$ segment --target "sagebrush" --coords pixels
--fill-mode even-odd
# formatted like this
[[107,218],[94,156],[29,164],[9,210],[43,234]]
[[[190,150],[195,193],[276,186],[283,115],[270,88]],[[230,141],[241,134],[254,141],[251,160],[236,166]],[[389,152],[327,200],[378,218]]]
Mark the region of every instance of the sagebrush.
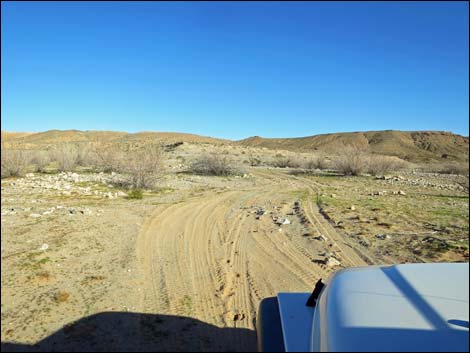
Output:
[[201,155],[195,160],[193,162],[190,167],[190,171],[194,173],[206,175],[226,176],[238,173],[232,162],[227,155],[211,154],[206,153]]

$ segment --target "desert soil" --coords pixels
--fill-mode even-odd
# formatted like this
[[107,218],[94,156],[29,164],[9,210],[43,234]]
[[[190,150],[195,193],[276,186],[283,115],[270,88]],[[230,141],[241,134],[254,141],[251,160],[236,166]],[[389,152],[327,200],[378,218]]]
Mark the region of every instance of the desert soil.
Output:
[[[260,300],[280,292],[309,292],[320,277],[326,280],[334,271],[353,266],[414,260],[403,252],[379,251],[389,239],[376,239],[376,230],[384,228],[370,220],[373,211],[387,219],[387,204],[375,205],[375,211],[362,207],[360,198],[349,200],[347,194],[359,194],[368,200],[377,197],[368,195],[376,190],[388,189],[395,203],[413,202],[412,192],[430,186],[390,184],[383,180],[365,179],[356,191],[350,180],[291,173],[280,169],[253,168],[243,177],[208,177],[179,174],[167,178],[165,188],[145,194],[142,200],[125,199],[105,182],[84,181],[88,176],[63,176],[69,182],[66,192],[38,186],[47,176],[37,174],[28,178],[2,180],[2,270],[1,274],[2,300],[2,349],[22,349],[26,345],[33,350],[63,350],[218,351],[256,351],[256,312]],[[452,189],[451,206],[463,210],[462,224],[448,236],[457,242],[468,234],[468,196]],[[468,241],[453,252],[438,253],[437,260],[468,261]],[[410,221],[399,217],[383,232],[398,233]],[[353,202],[369,223],[350,217]],[[425,226],[424,220],[416,219],[415,227]],[[392,194],[398,189],[405,190],[402,195]],[[443,193],[435,188],[431,196]]]

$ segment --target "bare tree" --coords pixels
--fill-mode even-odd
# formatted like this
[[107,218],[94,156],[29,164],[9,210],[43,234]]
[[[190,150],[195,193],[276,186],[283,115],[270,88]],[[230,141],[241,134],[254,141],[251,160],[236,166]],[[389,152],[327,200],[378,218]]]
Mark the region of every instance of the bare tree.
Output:
[[105,146],[101,144],[94,144],[91,149],[91,154],[92,164],[98,169],[105,172],[118,172],[123,162],[124,154],[116,145]]
[[52,149],[52,157],[55,162],[57,162],[59,171],[71,171],[77,166],[78,162],[78,148],[73,145],[68,143],[64,143],[56,146]]
[[350,147],[348,146],[343,149],[339,155],[335,158],[334,163],[334,168],[339,172],[345,175],[359,175],[363,172],[366,167],[366,155],[364,151],[355,147]]
[[160,177],[164,170],[164,153],[161,147],[156,145],[148,145],[138,150],[125,153],[125,155],[121,170],[128,175],[129,187],[136,189],[147,188],[153,188],[159,176]]
[[29,163],[29,158],[27,152],[22,150],[17,150],[3,149],[2,147],[1,156],[1,178],[13,176],[22,176],[26,170]]

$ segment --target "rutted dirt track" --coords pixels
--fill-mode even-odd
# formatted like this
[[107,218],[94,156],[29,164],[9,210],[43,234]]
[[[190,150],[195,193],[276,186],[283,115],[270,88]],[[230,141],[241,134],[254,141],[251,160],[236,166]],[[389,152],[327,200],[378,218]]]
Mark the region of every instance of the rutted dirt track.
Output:
[[[314,283],[320,278],[326,279],[334,269],[324,264],[313,262],[316,250],[326,248],[333,252],[344,267],[363,265],[363,260],[350,248],[346,246],[333,227],[320,215],[316,206],[311,201],[300,203],[304,222],[281,231],[267,215],[257,220],[249,210],[256,205],[277,206],[287,213],[297,199],[290,191],[306,190],[312,192],[316,186],[307,184],[304,179],[287,176],[258,173],[263,182],[247,190],[229,191],[196,197],[180,203],[159,207],[144,225],[138,239],[138,253],[143,277],[142,308],[143,312],[191,317],[218,327],[254,328],[257,306],[262,298],[275,295],[279,291],[310,291]],[[244,334],[245,330],[234,330],[230,337],[209,337],[210,342],[198,339],[202,334],[189,329],[184,334],[187,339],[194,341],[194,349],[248,351],[256,348],[255,338]],[[311,241],[306,247],[307,238],[292,229],[301,229],[311,234],[323,234],[324,240]],[[291,218],[303,218],[293,212]],[[174,349],[179,350],[176,341]]]

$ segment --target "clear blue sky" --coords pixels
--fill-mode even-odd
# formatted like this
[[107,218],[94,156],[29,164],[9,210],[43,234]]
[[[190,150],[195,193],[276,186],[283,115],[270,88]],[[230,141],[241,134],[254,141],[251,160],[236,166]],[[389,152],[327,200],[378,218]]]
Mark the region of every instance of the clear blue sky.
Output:
[[176,3],[140,2],[33,2],[2,2],[1,25],[1,97],[2,131],[41,131],[53,129],[140,131],[178,131],[235,139],[256,135],[271,137],[303,136],[332,132],[392,129],[409,130],[445,130],[468,136],[469,119],[469,6],[467,2],[355,2],[258,2],[180,2]]

